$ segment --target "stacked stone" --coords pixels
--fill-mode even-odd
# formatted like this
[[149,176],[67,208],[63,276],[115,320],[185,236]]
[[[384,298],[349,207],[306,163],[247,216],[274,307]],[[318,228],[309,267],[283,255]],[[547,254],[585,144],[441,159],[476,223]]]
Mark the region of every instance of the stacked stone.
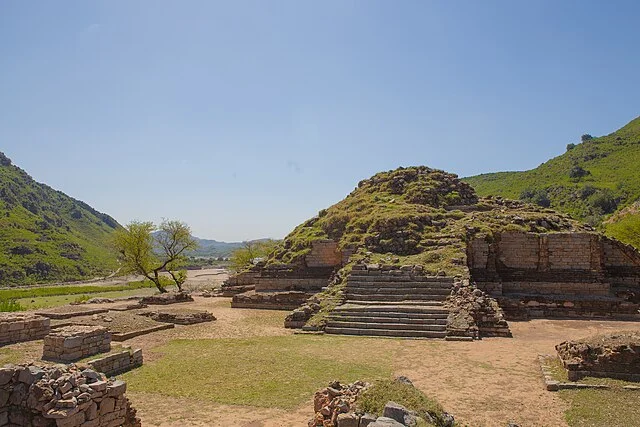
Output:
[[447,331],[449,336],[465,336],[477,339],[481,337],[511,337],[512,333],[501,309],[496,300],[481,290],[473,286],[466,286],[458,283],[453,286],[451,295],[447,299],[445,306],[451,310],[447,322]]
[[147,305],[165,305],[169,304],[186,302],[190,302],[194,301],[193,297],[189,294],[185,292],[171,292],[157,295],[149,296],[141,298],[140,304]]
[[72,361],[96,354],[100,353],[109,352],[111,348],[111,334],[106,327],[99,326],[67,326],[55,330],[48,334],[44,339],[44,344],[43,359],[51,360]]
[[361,422],[362,414],[357,415],[354,413],[356,400],[359,394],[371,385],[360,380],[348,385],[342,385],[338,381],[334,381],[327,387],[322,389],[315,393],[314,398],[314,416],[308,423],[308,427],[364,427],[375,421],[376,417],[369,415],[364,416],[365,420]]
[[140,422],[125,396],[126,384],[120,380],[109,381],[104,375],[89,369],[81,370],[75,366],[60,365],[52,367],[42,367],[21,365],[17,366],[8,365],[0,369],[0,425],[52,427],[114,427],[118,426],[135,427],[140,426]]
[[586,376],[597,377],[606,377],[629,381],[640,381],[640,334],[636,332],[605,336],[581,341],[566,341],[557,345],[556,349],[568,373],[569,381],[576,381]]
[[216,317],[207,311],[190,313],[173,313],[165,312],[151,311],[147,312],[139,313],[139,315],[147,317],[159,322],[185,325],[189,325],[206,322],[215,321]]
[[41,339],[49,333],[50,329],[50,319],[42,316],[26,313],[0,313],[0,345],[4,344]]
[[305,262],[308,267],[334,267],[342,265],[342,253],[338,247],[338,243],[332,240],[317,240],[312,242],[312,249],[310,253],[305,256]]
[[103,373],[109,377],[123,373],[143,365],[143,358],[142,349],[133,350],[129,348],[127,350],[100,358],[91,360],[87,364],[97,371]]

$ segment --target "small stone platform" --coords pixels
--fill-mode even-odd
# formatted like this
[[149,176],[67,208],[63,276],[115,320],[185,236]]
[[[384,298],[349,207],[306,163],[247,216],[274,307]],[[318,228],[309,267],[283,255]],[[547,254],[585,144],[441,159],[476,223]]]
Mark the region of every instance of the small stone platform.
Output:
[[109,311],[108,309],[100,308],[94,308],[86,307],[82,305],[66,305],[54,309],[43,311],[39,311],[35,314],[52,319],[68,319],[74,317],[84,316],[105,313]]
[[109,377],[123,373],[135,368],[143,365],[143,358],[142,349],[131,350],[133,349],[128,348],[124,351],[108,355],[104,357],[91,360],[86,363],[97,371],[103,373]]
[[28,313],[0,313],[0,345],[19,342],[41,339],[49,333],[50,329],[50,319],[42,316]]
[[140,299],[139,303],[143,305],[164,305],[177,303],[190,302],[194,301],[192,296],[185,292],[169,292],[166,293],[144,297]]
[[575,381],[585,377],[605,377],[628,381],[640,382],[640,332],[622,332],[620,333],[588,338],[583,340],[567,341],[557,344],[556,349],[564,366],[567,370],[569,380]]
[[100,353],[109,352],[111,348],[111,334],[105,327],[95,326],[66,326],[53,331],[44,338],[44,342],[43,359],[47,360],[70,361],[74,361],[89,356]]
[[144,316],[158,322],[185,325],[189,325],[217,320],[214,315],[206,311],[192,312],[187,312],[155,311],[148,311],[137,313],[141,316]]

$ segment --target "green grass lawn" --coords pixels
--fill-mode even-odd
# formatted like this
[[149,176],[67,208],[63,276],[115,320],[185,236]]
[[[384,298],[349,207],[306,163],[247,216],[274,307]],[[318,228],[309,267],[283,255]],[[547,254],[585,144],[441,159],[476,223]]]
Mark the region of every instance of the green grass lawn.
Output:
[[312,397],[315,391],[336,378],[345,383],[361,379],[389,378],[392,372],[392,354],[382,356],[366,353],[367,340],[347,337],[295,336],[264,337],[241,339],[222,339],[176,340],[156,349],[163,357],[123,376],[132,392],[143,392],[213,401],[222,404],[232,404],[289,409],[295,408]]
[[559,392],[560,396],[569,403],[570,407],[565,416],[570,427],[598,427],[602,426],[615,427],[623,427],[640,426],[640,393],[636,391],[630,391],[619,389],[601,390],[589,389],[581,390],[565,390]]

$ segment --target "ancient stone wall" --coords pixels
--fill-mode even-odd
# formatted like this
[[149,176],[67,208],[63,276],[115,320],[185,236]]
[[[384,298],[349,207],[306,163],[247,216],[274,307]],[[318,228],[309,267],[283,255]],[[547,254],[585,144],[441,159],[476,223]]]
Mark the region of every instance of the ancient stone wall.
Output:
[[126,383],[118,380],[110,381],[102,374],[89,369],[81,370],[74,366],[63,366],[47,367],[7,365],[0,369],[0,425],[7,425],[17,427],[113,427],[118,426],[139,427],[141,424],[125,395]]
[[334,267],[342,265],[342,252],[339,250],[337,242],[330,240],[317,240],[312,243],[312,250],[305,258],[305,262],[308,267]]
[[563,342],[555,347],[568,373],[569,381],[577,381],[586,376],[595,377],[606,377],[630,381],[640,381],[640,337],[637,333],[632,332],[613,335],[597,337],[593,339]]
[[50,332],[50,319],[45,317],[26,313],[0,313],[0,345],[4,344],[41,339]]
[[509,318],[544,317],[589,317],[612,316],[633,317],[637,315],[640,301],[640,253],[629,246],[595,233],[553,233],[545,234],[514,232],[506,232],[487,239],[475,239],[468,244],[467,255],[471,276],[479,288],[497,298]]
[[68,326],[56,329],[44,337],[44,342],[43,359],[49,360],[68,361],[72,361],[96,354],[100,353],[109,352],[111,347],[111,334],[105,327],[99,326]]
[[143,360],[142,349],[133,350],[129,348],[121,352],[115,353],[104,357],[91,360],[87,364],[97,371],[103,373],[109,377],[123,373],[135,368],[142,366]]

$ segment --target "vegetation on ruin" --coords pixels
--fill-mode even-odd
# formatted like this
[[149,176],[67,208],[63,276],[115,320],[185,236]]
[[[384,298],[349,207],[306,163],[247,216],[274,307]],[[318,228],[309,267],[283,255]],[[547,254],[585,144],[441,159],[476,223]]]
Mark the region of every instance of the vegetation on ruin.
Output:
[[354,340],[344,337],[331,337],[331,351],[327,351],[327,341],[321,336],[290,336],[220,339],[174,340],[159,348],[162,358],[148,362],[142,367],[123,376],[130,391],[152,393],[212,401],[223,404],[246,405],[292,409],[307,401],[314,392],[336,378],[347,383],[364,378],[390,377],[391,354],[383,356],[362,352],[360,346],[354,346]]
[[0,285],[30,284],[57,281],[68,281],[103,276],[117,269],[116,257],[109,251],[108,242],[111,234],[120,226],[113,218],[97,211],[86,204],[33,180],[27,173],[14,165],[4,154],[0,153]]
[[532,170],[520,172],[504,172],[483,174],[462,179],[474,187],[479,195],[484,196],[492,195],[525,200],[555,209],[569,214],[578,219],[586,221],[595,226],[601,226],[604,231],[611,236],[640,248],[640,239],[637,229],[635,234],[630,231],[640,223],[640,216],[637,210],[628,213],[618,222],[602,224],[610,215],[632,204],[640,199],[640,178],[638,166],[640,162],[640,117],[635,119],[619,130],[608,135],[596,138],[581,138],[581,142],[568,145],[565,153],[546,162]]
[[161,272],[167,272],[178,289],[182,292],[182,284],[186,281],[187,275],[183,267],[187,261],[186,252],[196,249],[198,245],[197,241],[192,237],[190,227],[181,221],[173,220],[165,220],[157,227],[151,222],[140,222],[134,221],[115,232],[113,242],[124,272],[140,274],[155,284],[158,290],[163,293],[168,292],[161,277]]
[[357,188],[342,201],[322,211],[315,217],[296,227],[278,246],[268,260],[269,264],[286,263],[302,263],[304,256],[310,252],[314,239],[331,239],[338,241],[341,248],[357,248],[351,261],[401,265],[423,265],[428,274],[443,273],[450,275],[464,275],[466,271],[466,241],[474,236],[490,237],[493,233],[506,230],[548,232],[585,230],[586,228],[566,215],[528,203],[493,198],[479,199],[472,188],[454,175],[443,171],[420,166],[379,173],[359,183]]
[[357,403],[358,410],[368,413],[374,414],[382,417],[384,408],[387,402],[392,401],[397,403],[411,410],[415,411],[417,416],[425,420],[436,419],[436,425],[444,425],[442,417],[444,410],[440,404],[427,396],[417,388],[409,384],[387,379],[375,381],[371,387],[363,392],[358,398]]

